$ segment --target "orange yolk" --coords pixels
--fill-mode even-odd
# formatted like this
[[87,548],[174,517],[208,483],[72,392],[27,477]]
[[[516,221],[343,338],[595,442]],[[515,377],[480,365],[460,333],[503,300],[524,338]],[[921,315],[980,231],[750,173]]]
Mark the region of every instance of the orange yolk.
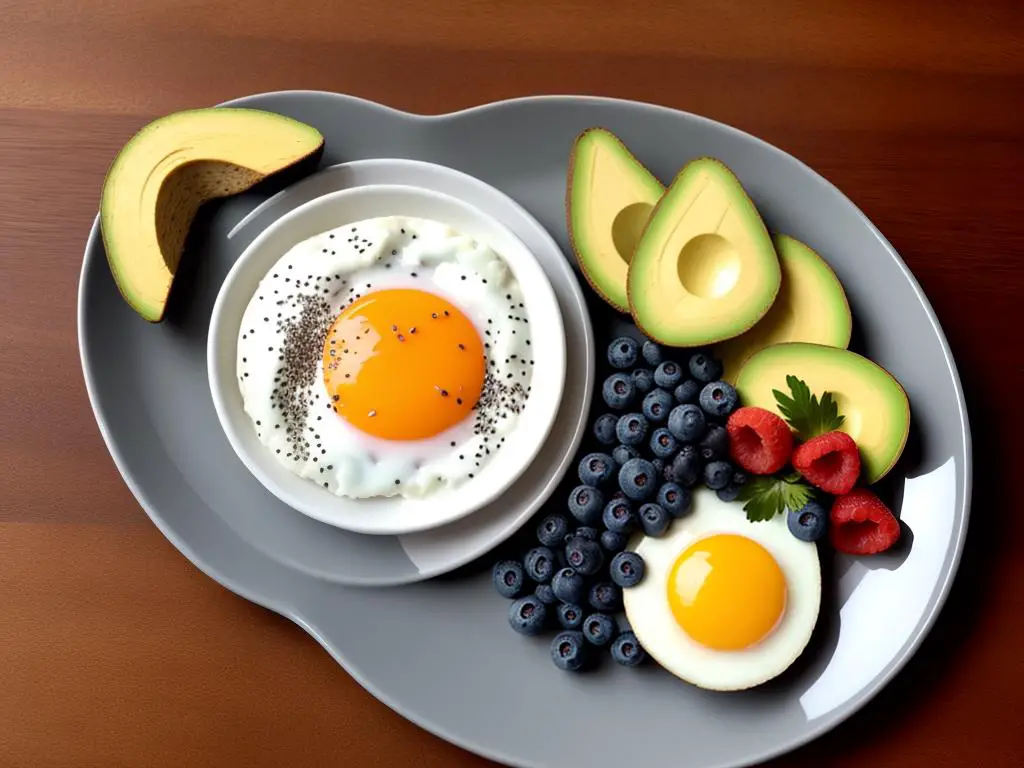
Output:
[[770,634],[778,624],[785,610],[787,591],[784,575],[772,555],[759,544],[743,536],[732,534],[717,534],[696,541],[680,554],[672,567],[668,581],[668,599],[673,614],[680,627],[695,641],[709,648],[726,651],[740,650],[757,644]]
[[414,289],[392,289],[373,292],[351,304],[339,315],[327,333],[323,353],[323,372],[325,385],[336,412],[355,427],[368,434],[388,440],[415,440],[435,436],[465,419],[477,403],[483,387],[486,361],[480,335],[466,316],[452,304],[437,295]]

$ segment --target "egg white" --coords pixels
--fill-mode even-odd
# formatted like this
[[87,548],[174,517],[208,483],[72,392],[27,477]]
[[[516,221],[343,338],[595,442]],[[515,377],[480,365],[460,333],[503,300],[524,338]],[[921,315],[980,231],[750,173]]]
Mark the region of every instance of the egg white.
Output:
[[[701,688],[723,691],[746,689],[761,684],[783,672],[804,650],[812,634],[820,608],[821,590],[820,566],[816,544],[798,540],[789,531],[783,515],[768,521],[755,523],[747,520],[741,504],[721,501],[711,490],[699,489],[694,492],[691,514],[674,522],[663,538],[641,537],[630,546],[643,557],[646,567],[644,579],[638,586],[623,591],[626,617],[646,651],[670,673]],[[787,587],[786,607],[779,624],[771,634],[755,646],[737,651],[716,650],[697,643],[677,623],[668,602],[668,579],[677,556],[697,539],[723,533],[743,535],[757,542],[772,555],[784,574]]]
[[[448,430],[429,439],[409,441],[384,440],[359,431],[332,410],[319,359],[294,395],[308,409],[300,421],[286,418],[270,397],[279,388],[289,339],[285,325],[303,318],[302,302],[324,303],[316,313],[318,327],[330,323],[350,302],[379,289],[414,288],[437,294],[458,307],[474,325],[486,345],[488,372],[506,388],[518,383],[516,397],[525,403],[532,377],[531,336],[520,287],[505,261],[490,248],[440,222],[402,217],[387,217],[358,222],[318,234],[292,247],[264,276],[245,310],[238,337],[237,374],[244,405],[259,439],[283,466],[338,496],[361,498],[380,496],[423,497],[444,488],[456,487],[477,474],[517,425],[517,413],[506,411],[485,434],[474,434],[477,412]],[[287,436],[287,425],[294,422],[303,436],[298,445]],[[326,326],[314,344],[322,350]]]

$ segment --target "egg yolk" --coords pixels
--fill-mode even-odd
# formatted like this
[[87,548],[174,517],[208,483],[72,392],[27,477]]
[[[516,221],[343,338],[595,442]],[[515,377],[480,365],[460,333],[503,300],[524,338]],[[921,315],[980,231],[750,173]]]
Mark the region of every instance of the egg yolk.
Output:
[[373,292],[347,306],[328,330],[323,351],[323,376],[334,410],[353,426],[370,435],[389,440],[417,440],[437,435],[469,416],[481,395],[485,376],[485,357],[482,341],[474,325],[458,308],[437,295],[414,289],[392,289]]
[[693,640],[709,648],[726,651],[740,650],[757,644],[770,634],[778,624],[785,609],[787,593],[785,578],[781,569],[770,553],[758,543],[741,535],[717,534],[696,541],[680,554],[672,567],[668,581],[668,598],[672,613],[680,626]]

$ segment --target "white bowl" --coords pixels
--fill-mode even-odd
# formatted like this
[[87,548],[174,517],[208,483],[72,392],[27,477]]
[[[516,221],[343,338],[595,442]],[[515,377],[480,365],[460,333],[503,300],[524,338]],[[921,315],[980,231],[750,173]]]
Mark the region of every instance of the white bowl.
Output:
[[[297,511],[323,522],[359,533],[390,535],[426,530],[451,523],[492,502],[524,472],[543,445],[556,418],[564,387],[566,355],[562,318],[554,291],[535,257],[514,234],[497,221],[454,197],[413,186],[377,185],[344,190],[322,196],[296,208],[267,227],[241,255],[224,280],[213,309],[207,345],[208,371],[213,401],[223,429],[235,453],[266,489]],[[439,220],[487,245],[503,257],[520,284],[533,334],[531,338],[535,358],[530,394],[515,430],[508,435],[504,446],[474,478],[451,490],[447,489],[423,498],[390,498],[352,499],[338,496],[288,471],[258,439],[253,423],[244,410],[236,372],[238,334],[242,316],[261,279],[288,249],[316,234],[360,220],[395,215]]]

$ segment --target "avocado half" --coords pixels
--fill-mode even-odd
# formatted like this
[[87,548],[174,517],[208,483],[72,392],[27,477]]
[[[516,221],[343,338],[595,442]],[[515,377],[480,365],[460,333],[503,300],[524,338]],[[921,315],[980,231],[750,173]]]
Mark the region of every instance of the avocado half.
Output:
[[774,235],[773,241],[779,260],[782,275],[779,292],[771,308],[760,321],[746,333],[717,345],[713,354],[722,361],[724,368],[723,380],[733,383],[746,360],[762,348],[785,342],[807,342],[846,349],[849,343],[852,329],[851,311],[841,283],[826,261],[807,245],[787,235]]
[[652,210],[664,192],[664,187],[632,154],[614,134],[604,128],[592,128],[583,132],[575,142],[569,164],[566,205],[568,229],[572,246],[582,272],[595,291],[606,301],[621,312],[629,312],[626,284],[628,267],[638,240]]
[[268,177],[307,159],[319,159],[325,139],[315,128],[285,116],[258,110],[234,108],[209,108],[173,113],[144,126],[121,150],[107,174],[102,193],[100,212],[101,231],[110,268],[122,296],[142,317],[151,322],[161,321],[190,225],[202,202],[239,193]]
[[714,158],[700,158],[685,164],[653,211],[637,245],[628,270],[627,293],[635,322],[648,336],[667,345],[679,347],[703,346],[738,336],[760,321],[771,307],[780,289],[781,270],[774,246],[761,217],[737,178],[724,164]]
[[841,429],[855,440],[861,453],[863,478],[866,484],[873,484],[886,475],[897,462],[904,449],[909,432],[910,416],[909,401],[903,388],[891,374],[871,360],[848,350],[814,344],[794,342],[766,347],[749,358],[737,377],[736,388],[744,406],[757,406],[780,414],[773,390],[788,392],[786,377],[792,375],[802,379],[819,398],[825,390],[833,393],[840,413],[845,419]]

